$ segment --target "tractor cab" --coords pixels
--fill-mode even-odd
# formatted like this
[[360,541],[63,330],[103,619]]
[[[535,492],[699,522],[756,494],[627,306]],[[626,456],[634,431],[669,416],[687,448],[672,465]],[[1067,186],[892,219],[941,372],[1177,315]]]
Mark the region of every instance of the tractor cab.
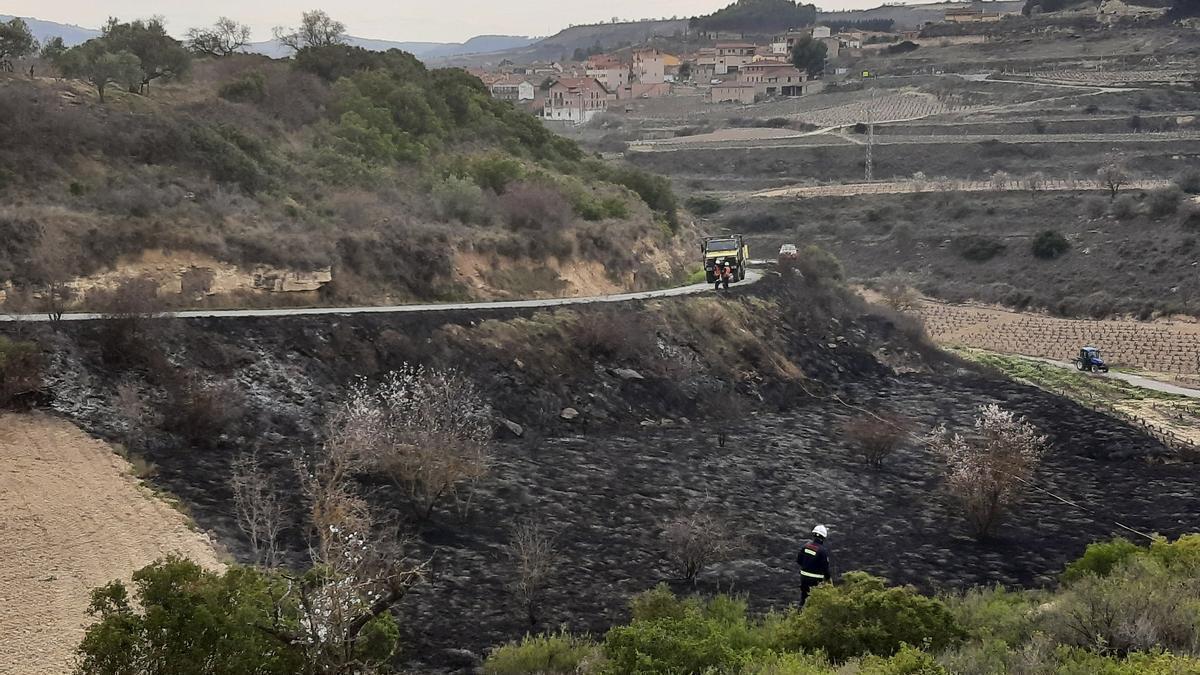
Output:
[[1101,357],[1100,349],[1094,347],[1087,346],[1080,349],[1079,355],[1075,360],[1075,364],[1078,369],[1082,371],[1095,372],[1108,372],[1109,368]]

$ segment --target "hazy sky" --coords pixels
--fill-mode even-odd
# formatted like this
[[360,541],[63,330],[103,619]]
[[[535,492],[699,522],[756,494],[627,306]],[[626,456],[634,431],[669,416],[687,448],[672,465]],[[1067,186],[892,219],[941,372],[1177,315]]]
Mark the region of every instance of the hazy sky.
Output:
[[[733,0],[401,0],[345,0],[323,3],[318,0],[194,0],[190,2],[138,0],[0,0],[0,14],[24,16],[93,28],[99,27],[110,14],[123,19],[164,15],[171,33],[181,35],[191,26],[207,24],[222,14],[252,26],[255,41],[269,39],[273,25],[294,25],[302,11],[320,7],[347,25],[349,33],[360,37],[407,41],[457,42],[479,34],[550,35],[570,24],[593,23],[617,17],[627,19],[687,16],[711,12]],[[827,9],[877,7],[883,0],[831,0],[817,6]]]

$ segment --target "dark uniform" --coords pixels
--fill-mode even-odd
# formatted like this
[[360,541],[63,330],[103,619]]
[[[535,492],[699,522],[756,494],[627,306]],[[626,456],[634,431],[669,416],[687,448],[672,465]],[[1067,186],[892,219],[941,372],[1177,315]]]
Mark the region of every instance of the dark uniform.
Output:
[[797,556],[801,577],[801,607],[803,607],[812,588],[819,584],[832,579],[827,546],[822,539],[818,537],[803,547]]

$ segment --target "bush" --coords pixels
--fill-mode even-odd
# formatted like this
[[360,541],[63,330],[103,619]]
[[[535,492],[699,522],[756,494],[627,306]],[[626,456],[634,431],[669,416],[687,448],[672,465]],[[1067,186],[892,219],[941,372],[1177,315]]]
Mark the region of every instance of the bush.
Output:
[[1130,560],[1143,554],[1145,550],[1121,537],[1117,537],[1109,541],[1089,544],[1081,557],[1067,566],[1061,576],[1062,582],[1068,584],[1090,576],[1106,577],[1115,569]]
[[1175,185],[1184,192],[1190,194],[1200,194],[1200,169],[1186,169],[1177,175],[1174,181]]
[[631,315],[610,309],[582,310],[569,330],[569,337],[572,343],[591,359],[619,362],[636,362],[657,352],[653,330],[640,315]]
[[1200,209],[1194,206],[1190,206],[1179,213],[1178,223],[1180,228],[1189,232],[1200,232]]
[[1149,215],[1155,218],[1160,218],[1177,213],[1184,196],[1183,191],[1177,186],[1172,185],[1161,189],[1150,192],[1146,200],[1146,205]]
[[636,618],[629,625],[614,627],[606,634],[604,645],[608,671],[613,673],[674,674],[712,672],[728,672],[747,660],[754,650],[769,646],[771,631],[768,627],[752,624],[746,619],[746,602],[726,596],[717,596],[708,601],[690,600],[671,605],[671,615]]
[[569,224],[573,209],[557,190],[546,185],[524,182],[511,185],[499,199],[498,211],[509,226],[515,229],[543,228],[554,230]]
[[489,675],[558,674],[568,675],[580,672],[585,664],[596,659],[600,647],[588,639],[572,636],[562,631],[554,634],[527,635],[519,642],[509,643],[498,648],[489,655],[484,664],[484,672]]
[[245,415],[244,394],[236,382],[230,380],[213,382],[204,382],[192,376],[174,384],[169,391],[168,408],[163,416],[169,430],[176,432],[192,443],[203,446],[214,446],[222,436],[232,432],[234,427]]
[[678,516],[666,522],[663,528],[662,539],[667,557],[682,574],[681,579],[694,582],[697,575],[708,563],[722,561],[732,554],[738,547],[738,541],[733,531],[720,519],[709,514],[694,512]]
[[524,167],[519,161],[502,155],[492,155],[485,157],[478,158],[471,162],[468,169],[471,176],[480,187],[491,190],[498,194],[503,194],[510,183],[517,181],[524,175]]
[[821,650],[833,660],[838,661],[867,654],[889,656],[901,650],[904,644],[925,645],[932,651],[941,651],[962,641],[967,635],[942,601],[924,596],[911,587],[888,587],[883,579],[859,572],[852,572],[844,575],[839,585],[822,584],[813,590],[801,612],[788,618],[780,643],[787,649],[807,651]]
[[973,588],[961,594],[948,597],[944,600],[955,619],[973,639],[985,642],[999,640],[1009,647],[1015,647],[1025,643],[1033,636],[1035,627],[1034,619],[1039,601],[1038,595],[1028,592],[1010,592],[999,586],[987,588]]
[[470,180],[454,176],[449,176],[432,186],[431,195],[435,212],[439,219],[446,221],[454,219],[466,224],[473,223],[485,223],[488,214],[485,197],[481,188]]
[[915,51],[919,48],[919,45],[909,40],[906,40],[901,42],[884,48],[883,53],[887,55],[896,55],[908,53]]
[[896,416],[886,415],[881,419],[865,416],[858,416],[846,422],[843,426],[843,432],[856,451],[870,467],[878,468],[903,443],[908,434],[904,421]]
[[1124,221],[1132,218],[1137,215],[1138,207],[1137,200],[1131,195],[1123,195],[1113,200],[1111,206],[1111,213],[1116,219]]
[[953,245],[962,258],[975,262],[985,262],[1003,253],[1006,247],[1003,243],[996,239],[982,235],[965,235],[954,240]]
[[1035,236],[1031,245],[1032,254],[1037,258],[1047,260],[1054,259],[1066,253],[1070,247],[1068,240],[1059,232],[1052,230],[1044,230]]
[[697,215],[702,216],[712,215],[720,211],[723,205],[720,199],[714,196],[708,195],[690,197],[687,202],[688,209]]
[[261,103],[266,97],[266,80],[262,72],[250,72],[237,79],[223,84],[217,92],[220,97],[234,102],[255,103]]
[[39,390],[42,386],[42,354],[34,343],[14,341],[4,336],[0,336],[0,409],[14,404],[23,396]]

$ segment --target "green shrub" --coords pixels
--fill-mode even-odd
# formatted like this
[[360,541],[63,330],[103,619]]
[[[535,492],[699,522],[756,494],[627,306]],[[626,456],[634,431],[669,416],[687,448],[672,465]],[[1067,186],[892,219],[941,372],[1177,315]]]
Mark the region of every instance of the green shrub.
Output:
[[959,595],[950,596],[945,599],[948,608],[955,619],[973,639],[985,642],[992,640],[999,641],[1010,647],[1025,644],[1032,636],[1034,627],[1033,615],[1040,598],[1032,592],[1011,592],[999,586],[986,588],[973,588]]
[[509,184],[521,179],[525,172],[523,165],[517,160],[501,155],[489,155],[489,156],[477,158],[471,162],[468,169],[471,176],[480,187],[491,190],[498,194],[503,194]]
[[238,102],[259,103],[266,99],[265,75],[258,71],[248,73],[239,78],[223,84],[217,92],[220,97],[231,101]]
[[1062,582],[1069,584],[1090,575],[1102,577],[1108,576],[1118,566],[1143,554],[1145,550],[1122,537],[1118,537],[1108,541],[1089,544],[1081,557],[1067,566],[1061,576]]
[[782,645],[791,650],[815,651],[822,650],[835,662],[867,654],[887,656],[897,653],[904,644],[926,644],[935,651],[940,651],[961,641],[967,635],[942,601],[921,595],[910,587],[888,587],[883,579],[859,572],[845,574],[839,585],[820,585],[812,592],[802,612],[789,620]]
[[840,283],[844,278],[843,268],[837,258],[823,249],[812,244],[799,250],[798,256],[793,265],[794,270],[803,276],[806,283],[810,285],[826,285]]
[[1003,253],[1007,247],[1001,242],[993,238],[981,235],[967,235],[956,239],[953,243],[960,256],[968,260],[976,262],[985,262]]
[[740,675],[829,675],[835,671],[832,666],[822,654],[812,655],[796,653],[784,653],[770,652],[760,656],[756,656],[740,670]]
[[859,666],[858,675],[949,675],[949,671],[938,662],[933,655],[908,645],[904,645],[897,653],[887,658],[873,656],[863,659]]
[[1160,218],[1174,214],[1178,211],[1184,195],[1182,190],[1177,186],[1172,185],[1161,189],[1150,192],[1146,200],[1147,211],[1153,218]]
[[652,599],[634,610],[643,618],[636,618],[629,625],[614,627],[606,634],[604,645],[607,673],[679,674],[736,670],[748,662],[755,652],[771,647],[771,631],[746,619],[746,602],[726,596],[717,596],[705,602],[697,599],[671,602],[665,589],[654,590]]
[[488,215],[483,189],[470,180],[451,175],[433,185],[431,192],[431,197],[436,215],[443,220],[457,220],[463,223],[485,223]]
[[1070,585],[1039,618],[1040,629],[1056,643],[1118,654],[1161,648],[1179,652],[1190,652],[1200,641],[1200,580],[1189,577],[1174,577],[1160,564],[1149,558],[1133,558],[1106,576],[1087,575]]
[[649,621],[659,619],[682,619],[686,613],[688,605],[688,601],[677,597],[665,584],[661,583],[653,589],[634,596],[630,601],[631,614],[634,621]]
[[492,652],[484,663],[484,672],[490,675],[555,674],[570,674],[580,672],[583,664],[595,659],[599,650],[599,646],[587,639],[569,635],[565,630],[555,634],[527,635],[521,641],[503,645]]
[[1036,258],[1048,260],[1056,258],[1067,252],[1070,247],[1068,240],[1059,232],[1052,230],[1044,230],[1035,236],[1031,245],[1031,251]]
[[1149,550],[1149,556],[1161,564],[1172,574],[1200,577],[1200,534],[1181,535],[1175,542],[1170,542],[1165,539],[1158,539],[1153,542]]
[[688,209],[693,213],[700,216],[705,216],[714,214],[720,211],[723,205],[720,199],[711,195],[693,196],[687,200]]

